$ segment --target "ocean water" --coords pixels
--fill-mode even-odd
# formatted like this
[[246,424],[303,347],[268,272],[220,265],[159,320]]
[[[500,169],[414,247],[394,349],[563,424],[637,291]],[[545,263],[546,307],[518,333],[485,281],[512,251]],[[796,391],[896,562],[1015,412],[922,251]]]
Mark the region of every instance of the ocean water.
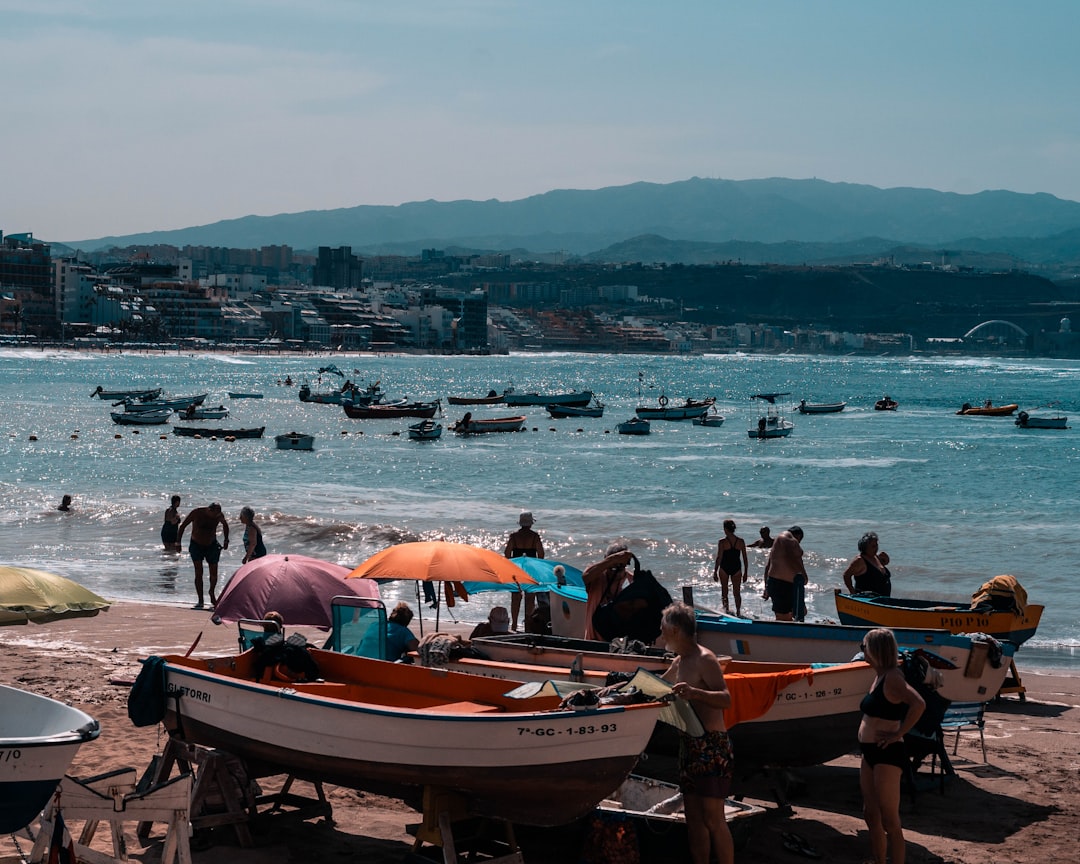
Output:
[[[699,604],[719,607],[719,593],[709,574],[723,518],[734,518],[748,543],[765,524],[777,531],[797,523],[805,530],[810,618],[836,620],[832,593],[863,532],[875,529],[891,562],[895,595],[965,600],[993,575],[1011,572],[1046,610],[1037,635],[1020,653],[1027,667],[1080,667],[1080,593],[1074,590],[1077,557],[1072,537],[1080,510],[1080,430],[1019,430],[1011,419],[955,416],[962,402],[1016,403],[1030,411],[1049,404],[1080,422],[1079,362],[941,357],[881,358],[732,355],[681,357],[559,354],[486,357],[336,356],[332,359],[356,382],[380,381],[389,396],[429,399],[514,386],[520,391],[594,390],[607,407],[603,419],[551,420],[542,408],[445,407],[446,426],[469,409],[478,417],[525,413],[527,432],[413,443],[404,432],[411,420],[350,421],[339,406],[300,403],[295,384],[316,379],[330,357],[104,353],[0,350],[0,393],[7,407],[0,424],[0,562],[39,567],[74,578],[108,597],[190,603],[194,598],[190,559],[162,551],[158,533],[170,494],[182,495],[181,512],[218,500],[235,533],[220,567],[225,578],[241,564],[239,508],[254,507],[271,551],[299,553],[354,566],[385,546],[404,540],[442,538],[501,549],[521,510],[532,510],[549,556],[583,568],[599,558],[610,541],[621,537],[675,594],[692,584]],[[164,427],[132,428],[112,424],[109,404],[88,396],[99,384],[109,389],[161,386],[169,396],[209,392],[208,405],[225,404],[232,412],[228,425],[266,425],[266,438],[231,442],[177,438]],[[617,436],[614,426],[663,393],[673,401],[713,395],[726,423],[717,429],[654,421],[649,437]],[[795,433],[784,440],[750,441],[746,431],[762,412],[751,393],[791,391],[788,411],[800,400],[849,402],[842,414],[794,417]],[[745,590],[744,611],[772,617],[760,595],[763,557],[751,549],[751,583]],[[293,430],[316,435],[314,452],[277,451],[272,435]],[[450,613],[477,622],[505,594],[482,594]],[[899,401],[898,412],[874,412],[872,403],[886,393]],[[413,597],[414,585],[385,586],[385,598]],[[228,391],[262,391],[262,400],[229,400]],[[65,492],[76,499],[70,514],[54,509]]]

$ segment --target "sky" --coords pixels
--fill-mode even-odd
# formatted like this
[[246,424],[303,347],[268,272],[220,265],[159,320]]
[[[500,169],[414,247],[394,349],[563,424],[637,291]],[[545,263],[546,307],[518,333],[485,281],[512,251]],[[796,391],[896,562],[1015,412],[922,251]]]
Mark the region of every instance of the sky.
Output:
[[997,188],[1080,201],[1080,13],[1075,0],[906,0],[901,4],[860,0],[445,0],[0,0],[0,231],[56,242],[196,226],[231,218],[426,200],[515,200],[557,189],[595,189],[638,182],[668,183],[699,176],[734,180],[781,177],[971,193]]

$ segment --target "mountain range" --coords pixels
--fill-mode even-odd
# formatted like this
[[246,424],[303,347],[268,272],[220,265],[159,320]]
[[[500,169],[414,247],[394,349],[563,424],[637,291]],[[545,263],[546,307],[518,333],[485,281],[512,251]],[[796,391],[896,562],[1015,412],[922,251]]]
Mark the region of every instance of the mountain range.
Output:
[[200,226],[55,244],[91,251],[116,246],[165,244],[251,248],[286,244],[299,251],[349,245],[356,254],[416,254],[427,248],[540,255],[557,252],[584,260],[700,263],[736,259],[751,263],[838,263],[884,256],[918,259],[969,256],[966,263],[1067,272],[1080,262],[1080,204],[1043,193],[1028,194],[999,190],[968,195],[913,188],[883,189],[867,185],[778,178],[740,181],[695,178],[666,184],[639,183],[593,190],[556,190],[514,201],[421,201],[392,206],[364,205],[341,209],[237,218]]

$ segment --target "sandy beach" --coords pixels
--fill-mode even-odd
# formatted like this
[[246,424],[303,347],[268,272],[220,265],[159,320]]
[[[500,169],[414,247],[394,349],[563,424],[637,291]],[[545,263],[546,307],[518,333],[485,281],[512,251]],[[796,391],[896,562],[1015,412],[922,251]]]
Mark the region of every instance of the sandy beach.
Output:
[[[963,732],[954,764],[957,772],[940,795],[936,785],[904,799],[902,812],[908,843],[908,861],[917,864],[971,864],[1073,861],[1076,854],[1076,826],[1080,817],[1080,678],[1024,670],[1022,652],[1018,663],[1027,692],[1023,702],[1014,694],[989,704],[986,714],[987,763],[983,763],[976,732]],[[102,726],[101,738],[82,747],[69,773],[81,778],[128,766],[141,772],[164,744],[160,728],[133,728],[126,715],[127,687],[122,682],[137,675],[139,658],[152,653],[185,652],[202,632],[195,654],[215,654],[236,651],[236,627],[210,625],[205,613],[170,605],[120,603],[96,618],[0,629],[0,645],[6,658],[0,670],[0,681],[71,703],[94,716]],[[400,802],[343,788],[327,787],[334,823],[286,815],[260,816],[255,848],[240,848],[231,829],[219,828],[193,842],[193,860],[199,864],[246,864],[267,861],[329,861],[363,856],[371,864],[402,861],[413,843],[406,826],[419,822],[420,814]],[[858,784],[858,758],[850,754],[823,766],[799,771],[790,790],[791,816],[778,809],[762,776],[741,783],[737,791],[768,810],[736,857],[739,861],[792,862],[802,856],[783,847],[782,833],[797,832],[828,861],[859,862],[869,857]],[[524,859],[531,864],[551,864],[580,860],[581,826],[554,830],[519,830]],[[24,832],[19,837],[0,836],[0,858],[29,852],[31,842]],[[161,842],[141,847],[130,834],[129,851],[134,861],[160,861]],[[674,843],[670,858],[651,857],[648,861],[679,860]],[[103,830],[94,846],[108,851]],[[919,776],[930,787],[928,769]]]

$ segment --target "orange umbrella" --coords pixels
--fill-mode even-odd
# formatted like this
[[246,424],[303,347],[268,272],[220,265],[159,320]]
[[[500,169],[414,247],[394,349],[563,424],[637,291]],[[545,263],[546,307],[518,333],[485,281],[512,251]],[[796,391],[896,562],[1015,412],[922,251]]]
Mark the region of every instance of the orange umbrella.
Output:
[[398,544],[378,552],[348,574],[345,578],[401,579],[423,581],[465,582],[490,582],[503,584],[534,585],[539,583],[503,556],[493,551],[467,544],[439,541],[422,541]]

